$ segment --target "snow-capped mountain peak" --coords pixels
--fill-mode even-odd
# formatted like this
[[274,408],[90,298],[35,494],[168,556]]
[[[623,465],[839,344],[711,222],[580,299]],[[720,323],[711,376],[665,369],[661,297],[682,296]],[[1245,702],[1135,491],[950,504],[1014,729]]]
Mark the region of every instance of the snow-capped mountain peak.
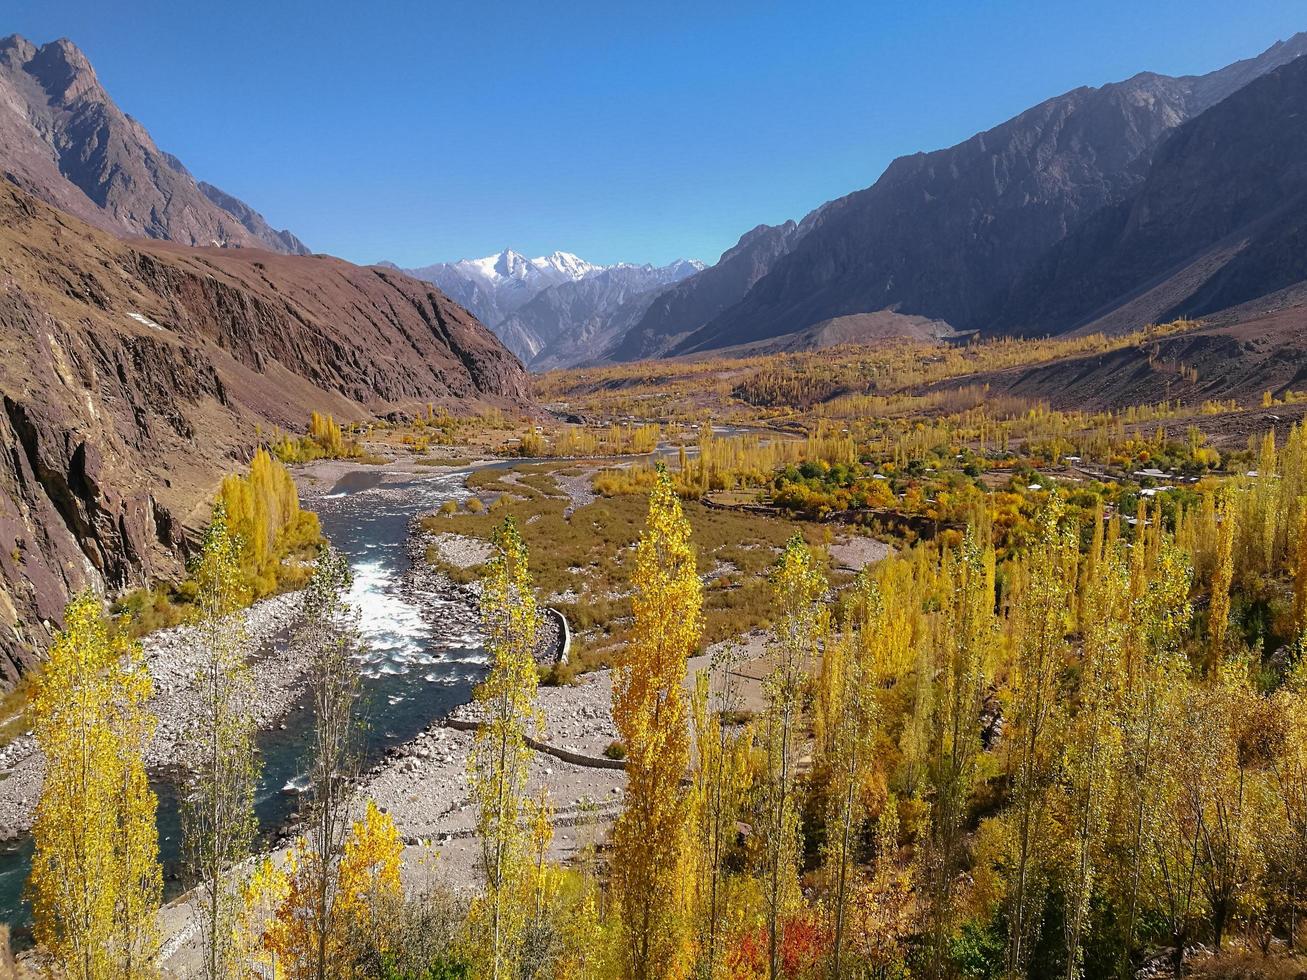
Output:
[[526,278],[535,267],[529,259],[507,247],[501,253],[476,259],[463,259],[453,264],[454,268],[489,283],[496,283],[511,279],[521,280]]
[[576,281],[601,271],[609,267],[592,264],[571,253],[562,251],[555,251],[549,255],[530,260],[532,265],[543,272],[550,272],[564,276],[569,279]]
[[633,308],[628,303],[652,301],[652,292],[675,283],[705,268],[698,260],[680,259],[661,267],[624,262],[600,266],[563,250],[530,259],[509,247],[493,255],[405,270],[434,284],[497,333],[525,362],[541,354],[559,361],[580,360],[589,355],[586,345],[593,343],[595,354],[607,340],[608,320],[624,322]]
[[509,247],[498,254],[475,259],[464,259],[452,264],[455,268],[492,286],[497,287],[514,281],[543,287],[557,282],[576,281],[602,271],[608,267],[590,263],[570,252],[556,251],[546,256],[528,258]]

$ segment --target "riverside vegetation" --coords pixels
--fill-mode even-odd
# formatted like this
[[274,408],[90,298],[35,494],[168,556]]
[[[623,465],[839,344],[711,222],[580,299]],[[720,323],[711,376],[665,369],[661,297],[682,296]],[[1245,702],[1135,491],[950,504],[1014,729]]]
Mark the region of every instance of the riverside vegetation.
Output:
[[[288,554],[276,544],[287,527],[308,528],[279,495],[225,489],[186,590],[208,654],[205,710],[184,829],[206,976],[651,978],[1126,977],[1135,975],[1297,976],[1307,885],[1307,429],[1216,445],[1202,421],[1226,422],[1239,406],[1140,406],[1125,413],[1065,413],[903,392],[905,415],[832,419],[838,395],[786,411],[786,427],[723,436],[684,419],[667,461],[552,462],[469,478],[491,505],[425,519],[428,529],[489,538],[493,557],[475,572],[490,667],[476,694],[482,720],[467,762],[475,803],[480,885],[468,894],[404,873],[405,849],[390,815],[358,797],[358,725],[351,712],[359,634],[344,599],[349,570],[330,548],[309,563],[305,612],[294,639],[309,654],[309,686],[319,721],[301,835],[278,855],[255,855],[250,829],[255,755],[240,705],[251,697],[232,615]],[[153,797],[141,764],[150,681],[123,620],[104,620],[99,602],[80,596],[33,688],[34,728],[50,765],[35,831],[32,895],[40,957],[55,976],[152,977],[161,892]],[[577,668],[612,667],[614,755],[625,759],[627,790],[606,837],[563,865],[550,860],[553,811],[525,778],[539,709],[532,658],[541,600],[567,583],[560,569],[590,569],[610,594],[578,597],[570,613],[590,610],[607,638]],[[860,523],[892,540],[898,551],[856,574],[828,567],[829,525],[800,517]],[[572,443],[610,447],[646,424],[577,435]],[[712,663],[694,678],[686,659],[713,643]],[[269,457],[258,487],[285,487]],[[760,636],[764,653],[731,642],[740,632]]]

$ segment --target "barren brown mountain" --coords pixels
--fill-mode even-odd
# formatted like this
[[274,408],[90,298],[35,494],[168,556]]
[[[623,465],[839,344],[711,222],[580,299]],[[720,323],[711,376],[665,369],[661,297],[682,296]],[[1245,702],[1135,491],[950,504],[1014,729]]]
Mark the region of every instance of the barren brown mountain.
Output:
[[259,426],[300,426],[314,408],[354,418],[431,401],[459,407],[478,401],[515,405],[525,396],[526,376],[520,364],[478,321],[431,286],[389,269],[356,266],[324,256],[291,256],[250,249],[190,248],[170,243],[124,242],[88,226],[8,184],[0,185],[0,447],[0,676],[10,677],[44,645],[71,591],[90,585],[116,591],[178,569],[185,526],[202,520],[220,475],[244,465]]
[[[874,185],[823,206],[807,234],[768,268],[740,299],[700,326],[687,316],[680,328],[695,330],[671,348],[673,354],[712,351],[786,335],[837,317],[887,310],[945,321],[956,330],[992,331],[1007,305],[1006,321],[1046,329],[1027,308],[1011,309],[1010,290],[1056,245],[1095,216],[1129,199],[1145,180],[1155,151],[1178,126],[1199,116],[1244,87],[1307,52],[1307,34],[1298,34],[1256,56],[1202,76],[1172,77],[1148,73],[1096,88],[1082,87],[1046,101],[955,146],[895,159]],[[707,280],[707,272],[682,284],[683,292]]]

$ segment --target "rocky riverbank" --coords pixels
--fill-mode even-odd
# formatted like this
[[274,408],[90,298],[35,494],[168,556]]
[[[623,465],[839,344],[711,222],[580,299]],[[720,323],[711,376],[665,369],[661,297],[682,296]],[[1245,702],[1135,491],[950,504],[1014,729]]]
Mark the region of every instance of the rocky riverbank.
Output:
[[[626,781],[625,772],[608,767],[604,751],[619,738],[611,713],[613,672],[606,670],[585,674],[573,685],[538,688],[537,698],[543,721],[532,737],[543,746],[597,761],[599,765],[564,760],[544,750],[531,753],[528,793],[535,798],[543,791],[553,809],[555,832],[550,859],[563,862],[602,837],[621,809]],[[413,853],[407,857],[411,866],[432,847],[440,854],[437,866],[442,880],[456,888],[471,888],[477,884],[478,845],[475,836],[476,809],[468,776],[468,761],[475,737],[471,732],[452,728],[445,722],[435,722],[413,741],[395,750],[363,776],[359,792],[389,812]],[[711,666],[715,649],[687,662],[687,690],[693,686],[696,673]],[[457,707],[448,717],[455,723],[474,723],[479,717],[475,703]],[[756,655],[762,649],[760,637],[748,652]]]
[[[475,735],[437,722],[366,773],[360,788],[362,797],[373,799],[391,814],[411,850],[432,847],[441,854],[437,865],[443,881],[457,888],[471,887],[477,882],[476,863],[479,851],[475,835],[476,808],[468,776],[468,762]],[[555,832],[552,859],[565,860],[583,846],[619,812],[626,779],[621,769],[578,765],[536,750],[530,757],[529,794],[534,797],[544,792],[554,813]],[[611,683],[609,671],[587,675],[575,686],[540,688],[537,695],[544,722],[534,736],[542,743],[602,760],[603,750],[618,737],[610,715]],[[474,721],[478,715],[474,705],[463,705],[450,714],[454,720]]]
[[[150,706],[158,721],[155,735],[147,747],[146,762],[154,771],[184,766],[182,734],[197,716],[200,708],[195,683],[202,653],[194,627],[182,626],[158,631],[143,640],[146,661],[156,688]],[[301,594],[294,593],[262,600],[243,613],[244,628],[251,647],[258,651],[253,661],[254,683],[259,695],[250,709],[260,730],[270,728],[292,709],[303,690],[306,665],[285,640],[301,604]],[[25,733],[0,750],[0,839],[10,839],[30,829],[45,773],[45,762],[30,733]]]
[[[432,552],[445,566],[462,569],[473,569],[485,564],[494,555],[490,543],[477,538],[448,532],[429,532],[422,526],[423,515],[410,524],[408,542],[410,565],[403,587],[407,594],[415,596],[435,595],[462,603],[473,612],[479,607],[480,581],[463,584],[454,582],[440,569],[427,561],[427,555]],[[543,667],[552,666],[557,660],[561,645],[560,625],[555,615],[544,615],[541,620],[537,636],[536,660]]]

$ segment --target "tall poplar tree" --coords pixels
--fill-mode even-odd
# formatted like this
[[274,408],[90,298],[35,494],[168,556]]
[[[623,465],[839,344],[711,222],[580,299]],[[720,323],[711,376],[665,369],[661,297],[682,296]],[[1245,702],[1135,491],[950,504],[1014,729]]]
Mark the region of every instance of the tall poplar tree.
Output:
[[155,820],[157,800],[147,781],[142,753],[156,723],[146,707],[153,688],[139,645],[105,622],[99,598],[84,592],[67,606],[64,628],[56,637],[34,689],[32,707],[34,736],[48,764],[33,827],[34,851],[29,889],[36,937],[62,975],[77,980],[113,980],[152,976],[157,943],[154,920],[163,890]]
[[306,591],[301,622],[293,640],[307,658],[309,687],[315,723],[309,758],[310,791],[306,794],[307,807],[306,832],[292,852],[291,898],[287,903],[297,920],[294,932],[303,942],[286,959],[298,959],[295,976],[323,980],[339,975],[346,952],[343,936],[347,923],[341,914],[339,865],[353,818],[353,782],[358,760],[359,724],[353,713],[359,682],[357,655],[361,646],[356,613],[345,598],[353,577],[342,553],[329,547],[318,559],[318,566]]
[[1010,890],[1008,968],[1012,975],[1024,975],[1042,915],[1052,847],[1049,810],[1061,759],[1058,725],[1062,718],[1058,684],[1068,660],[1068,635],[1078,552],[1076,532],[1061,526],[1063,512],[1060,498],[1054,496],[1039,515],[1039,533],[1031,552],[1028,584],[1018,600],[1014,616],[1017,633],[1015,661],[1011,672],[1013,730],[1010,745],[1013,794],[1012,814],[1014,845]]
[[829,629],[829,615],[822,600],[828,585],[803,537],[797,533],[788,541],[773,575],[772,590],[775,613],[769,652],[775,663],[765,682],[766,714],[762,733],[766,772],[760,795],[759,831],[761,840],[764,905],[768,943],[768,974],[773,980],[780,976],[780,942],[783,925],[800,900],[797,877],[800,854],[800,819],[795,781],[801,725],[804,717],[804,692],[811,663],[818,656]]
[[184,851],[189,869],[197,881],[196,908],[204,951],[203,974],[212,980],[238,975],[248,965],[240,962],[236,928],[248,871],[243,865],[249,857],[258,825],[253,808],[258,770],[254,755],[253,682],[247,659],[247,638],[240,609],[240,547],[229,531],[224,507],[217,506],[192,575],[196,583],[199,620],[195,627],[203,663],[196,683],[201,713],[186,735],[188,759],[193,760],[186,799],[182,808]]
[[495,552],[482,583],[481,612],[491,670],[473,694],[482,714],[469,764],[481,849],[481,865],[486,891],[476,917],[488,975],[496,979],[514,975],[526,919],[521,886],[528,867],[529,828],[525,820],[526,788],[530,750],[527,745],[528,726],[537,726],[539,715],[536,705],[537,673],[534,655],[540,617],[528,569],[528,551],[511,516],[494,533]]
[[[698,958],[704,977],[714,980],[726,959],[721,954],[721,925],[727,913],[723,878],[727,853],[736,833],[736,824],[752,779],[747,759],[752,747],[752,731],[746,726],[731,733],[722,716],[739,708],[741,700],[734,670],[742,654],[739,646],[731,643],[714,659],[710,671],[699,671],[692,701],[696,764],[693,780],[693,816],[696,829],[697,893],[695,905],[698,928]],[[720,678],[715,688],[709,677]]]
[[689,914],[694,862],[688,853],[693,845],[688,794],[681,784],[689,769],[690,751],[685,683],[687,656],[695,650],[701,633],[702,590],[689,528],[667,470],[660,464],[651,494],[646,526],[637,546],[632,602],[634,621],[632,636],[616,668],[613,687],[613,718],[626,750],[628,784],[625,805],[612,834],[612,883],[626,940],[626,974],[638,980],[687,976],[693,964],[693,941]]
[[1207,666],[1209,674],[1214,674],[1219,670],[1225,649],[1231,603],[1231,588],[1233,580],[1233,557],[1235,538],[1235,520],[1234,509],[1223,495],[1218,511],[1217,537],[1214,563],[1210,585],[1210,601],[1208,621],[1208,653]]
[[1096,520],[1081,608],[1083,642],[1080,669],[1079,704],[1068,742],[1069,804],[1074,851],[1067,883],[1064,934],[1067,951],[1065,980],[1076,980],[1082,973],[1082,941],[1086,930],[1090,899],[1098,876],[1096,861],[1105,833],[1108,797],[1119,756],[1119,744],[1115,730],[1115,699],[1121,683],[1121,667],[1129,599],[1128,570],[1117,546],[1105,547],[1101,512]]
[[994,555],[992,547],[981,544],[975,526],[969,527],[958,552],[946,555],[940,577],[945,589],[935,640],[936,662],[931,666],[938,674],[932,693],[926,766],[931,806],[923,872],[928,909],[927,938],[927,973],[937,978],[949,974],[949,949],[955,927],[955,880],[963,859],[965,817],[976,774],[977,758],[981,750],[980,714],[996,636],[994,609]]

